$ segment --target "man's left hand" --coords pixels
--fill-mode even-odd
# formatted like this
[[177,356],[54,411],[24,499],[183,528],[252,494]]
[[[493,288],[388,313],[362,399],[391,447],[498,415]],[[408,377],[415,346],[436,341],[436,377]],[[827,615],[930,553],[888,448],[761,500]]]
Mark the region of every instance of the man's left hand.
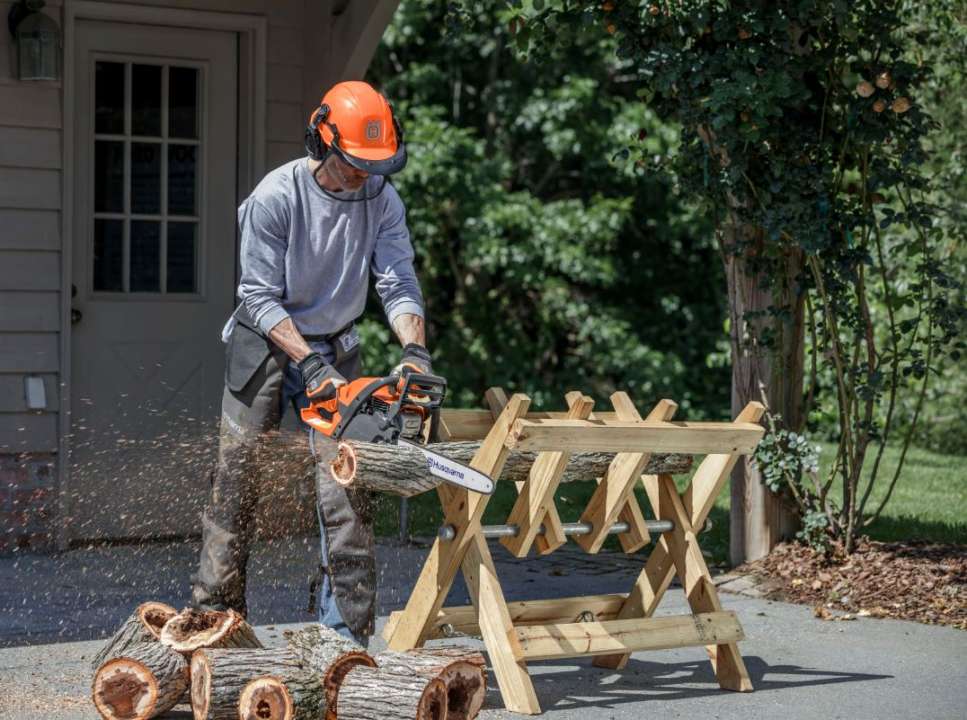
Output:
[[401,361],[393,370],[392,374],[401,375],[411,372],[417,372],[425,374],[432,374],[432,363],[430,354],[425,347],[416,343],[409,343],[403,347],[403,355]]

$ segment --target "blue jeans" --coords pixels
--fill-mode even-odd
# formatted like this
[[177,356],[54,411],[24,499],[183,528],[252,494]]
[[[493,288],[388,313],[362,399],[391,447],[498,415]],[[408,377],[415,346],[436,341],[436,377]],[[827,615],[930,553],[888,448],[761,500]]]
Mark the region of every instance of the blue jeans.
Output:
[[[322,573],[322,581],[319,588],[318,604],[319,622],[335,630],[342,635],[368,647],[368,637],[355,636],[345,622],[341,614],[332,589],[329,573],[324,569]],[[284,373],[281,401],[283,415],[289,407],[296,411],[308,405],[301,373],[295,362],[289,362]],[[323,341],[307,343],[313,350],[322,354],[326,362],[332,364],[335,360],[335,352],[330,343]],[[317,504],[317,514],[320,530],[321,565],[325,568],[328,556],[325,524]]]

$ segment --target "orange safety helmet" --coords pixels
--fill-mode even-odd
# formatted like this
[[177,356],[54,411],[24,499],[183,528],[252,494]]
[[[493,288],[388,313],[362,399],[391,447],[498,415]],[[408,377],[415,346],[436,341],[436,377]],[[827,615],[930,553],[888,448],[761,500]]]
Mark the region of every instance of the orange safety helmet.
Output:
[[403,169],[407,160],[402,128],[394,116],[391,106],[384,96],[367,83],[359,81],[345,81],[337,84],[326,93],[319,108],[311,115],[306,132],[306,149],[313,159],[323,161],[331,151],[349,165],[367,173],[377,175],[390,175]]

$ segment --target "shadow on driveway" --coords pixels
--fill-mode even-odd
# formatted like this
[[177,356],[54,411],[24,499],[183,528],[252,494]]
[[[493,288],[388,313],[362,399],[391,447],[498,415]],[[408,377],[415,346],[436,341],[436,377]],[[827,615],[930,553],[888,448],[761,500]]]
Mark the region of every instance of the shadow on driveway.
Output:
[[[533,674],[535,689],[544,708],[597,710],[631,704],[642,710],[641,704],[657,701],[666,702],[715,696],[721,698],[725,693],[719,688],[710,663],[706,660],[671,663],[632,659],[624,670],[616,671],[583,666],[576,671],[572,661],[549,661],[540,665],[540,672]],[[893,675],[828,670],[790,665],[771,665],[758,656],[746,656],[745,660],[756,694],[786,689],[893,679]],[[499,698],[494,698],[497,707],[502,707]],[[491,688],[496,684],[491,675]]]

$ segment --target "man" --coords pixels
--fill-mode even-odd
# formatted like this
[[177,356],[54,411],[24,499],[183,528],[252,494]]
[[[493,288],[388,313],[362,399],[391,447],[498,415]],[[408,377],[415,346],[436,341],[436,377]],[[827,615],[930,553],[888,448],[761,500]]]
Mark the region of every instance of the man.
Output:
[[[370,271],[390,323],[404,348],[403,362],[427,373],[433,368],[425,344],[423,298],[413,268],[413,254],[401,199],[385,177],[404,168],[406,153],[401,130],[386,99],[365,82],[343,82],[332,88],[312,115],[306,133],[307,157],[286,164],[269,173],[240,207],[241,257],[240,304],[223,331],[227,357],[218,457],[209,504],[203,516],[203,544],[192,600],[200,608],[230,608],[246,613],[245,578],[257,491],[258,468],[252,465],[251,452],[260,433],[277,428],[286,406],[303,407],[309,398],[331,399],[339,385],[360,375],[359,340],[354,323],[364,310]],[[375,567],[372,519],[368,498],[330,483],[316,485],[322,545],[321,621],[364,643],[373,632],[375,617]]]

